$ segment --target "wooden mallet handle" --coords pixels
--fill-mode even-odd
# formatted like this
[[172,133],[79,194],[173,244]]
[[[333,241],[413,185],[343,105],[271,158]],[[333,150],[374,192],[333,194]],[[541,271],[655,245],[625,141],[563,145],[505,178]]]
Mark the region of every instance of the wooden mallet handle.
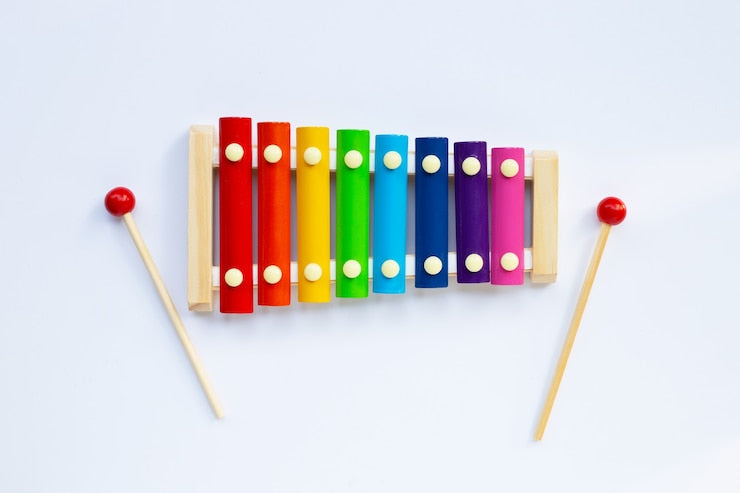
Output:
[[601,222],[601,227],[595,248],[592,255],[567,334],[556,368],[540,417],[535,434],[535,440],[539,441],[543,438],[548,421],[577,333],[609,234],[612,225],[616,225],[622,222],[626,215],[626,206],[620,199],[613,197],[607,197],[600,202],[597,210],[597,214]]
[[138,229],[131,213],[135,204],[135,198],[132,192],[124,187],[118,187],[113,189],[106,195],[105,202],[106,209],[114,216],[121,216],[147,269],[179,338],[192,365],[214,413],[216,417],[220,419],[224,416],[224,411],[207,376],[205,371],[172,300]]

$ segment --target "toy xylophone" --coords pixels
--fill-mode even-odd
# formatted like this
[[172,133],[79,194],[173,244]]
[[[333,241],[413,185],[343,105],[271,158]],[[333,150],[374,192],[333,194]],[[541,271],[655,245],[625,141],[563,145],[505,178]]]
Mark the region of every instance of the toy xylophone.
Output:
[[[557,274],[557,227],[558,157],[554,151],[534,151],[528,157],[522,148],[492,148],[489,168],[486,142],[455,142],[451,154],[447,137],[415,138],[415,151],[410,151],[407,135],[375,135],[375,151],[371,151],[369,130],[336,130],[336,149],[330,149],[330,132],[328,127],[296,127],[294,147],[289,122],[258,122],[255,146],[251,118],[229,117],[220,119],[218,136],[213,125],[193,125],[189,132],[188,303],[191,310],[212,311],[214,290],[219,290],[221,313],[252,313],[255,283],[259,305],[278,306],[290,304],[291,283],[297,283],[298,302],[328,302],[331,297],[331,281],[335,281],[336,297],[367,297],[371,278],[373,293],[404,293],[407,277],[414,277],[415,288],[447,287],[449,275],[456,275],[458,283],[524,284],[524,271],[529,271],[532,282],[554,282]],[[415,255],[406,255],[407,212],[406,205],[409,174],[415,179]],[[454,178],[456,252],[448,252],[448,179]],[[532,246],[525,248],[525,180],[532,180]],[[214,266],[214,169],[218,169],[219,245],[219,266]],[[291,263],[291,173],[295,173],[297,261]],[[252,225],[253,168],[257,170],[257,264],[253,264]],[[331,172],[335,172],[335,259],[330,258],[331,233],[330,188]],[[373,220],[373,258],[368,257],[371,212]],[[370,205],[371,173],[374,187],[372,210]],[[408,166],[409,155],[414,156],[414,167]]]
[[[330,164],[329,131],[327,127],[304,127],[296,129],[295,159],[291,160],[290,129],[289,123],[258,123],[258,145],[252,146],[250,118],[221,118],[219,146],[214,149],[215,133],[212,126],[192,126],[190,132],[189,167],[189,272],[188,301],[191,310],[212,310],[212,291],[221,287],[221,312],[253,312],[253,285],[257,283],[259,305],[289,305],[291,280],[298,283],[298,301],[321,302],[330,300],[330,280],[335,280],[337,297],[367,297],[369,278],[373,278],[374,293],[403,293],[407,273],[416,272],[415,287],[446,287],[448,274],[456,273],[459,283],[488,282],[506,285],[523,284],[523,271],[530,270],[532,282],[554,282],[557,272],[557,154],[551,151],[534,151],[528,161],[522,148],[493,148],[491,152],[490,229],[488,218],[487,147],[485,142],[455,142],[452,171],[448,171],[448,140],[442,137],[416,138],[415,169],[416,256],[405,255],[408,137],[404,135],[377,135],[374,164],[370,159],[368,130],[338,130],[336,153],[336,260],[330,260]],[[136,198],[126,187],[115,187],[105,197],[105,208],[113,215],[123,218],[217,419],[225,414],[132,216]],[[626,206],[619,198],[607,197],[598,204],[597,215],[602,225],[537,426],[535,440],[542,440],[611,228],[626,218]],[[220,237],[222,269],[213,266],[213,169],[223,162],[219,175]],[[252,151],[254,146],[258,157],[258,266],[252,265]],[[454,176],[457,253],[447,253],[447,175]],[[290,262],[291,168],[296,170],[298,263]],[[532,179],[532,248],[524,249],[524,178]],[[374,167],[374,243],[376,262],[368,257],[370,174]]]

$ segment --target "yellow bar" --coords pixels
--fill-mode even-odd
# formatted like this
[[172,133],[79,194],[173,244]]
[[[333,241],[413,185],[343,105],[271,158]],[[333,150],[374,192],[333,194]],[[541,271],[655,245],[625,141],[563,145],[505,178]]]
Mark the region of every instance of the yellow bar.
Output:
[[329,127],[298,127],[296,131],[296,196],[298,267],[298,302],[330,302],[330,218]]

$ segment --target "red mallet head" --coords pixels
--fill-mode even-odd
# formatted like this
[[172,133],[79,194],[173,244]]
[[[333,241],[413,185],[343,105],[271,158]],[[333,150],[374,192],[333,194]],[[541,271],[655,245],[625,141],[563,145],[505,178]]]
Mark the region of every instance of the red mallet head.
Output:
[[600,221],[612,226],[620,224],[626,218],[626,207],[623,201],[615,197],[606,197],[598,204],[597,211],[597,215]]
[[121,216],[132,211],[135,205],[135,197],[133,193],[130,189],[123,187],[116,187],[108,192],[105,198],[105,206],[109,213],[115,216]]

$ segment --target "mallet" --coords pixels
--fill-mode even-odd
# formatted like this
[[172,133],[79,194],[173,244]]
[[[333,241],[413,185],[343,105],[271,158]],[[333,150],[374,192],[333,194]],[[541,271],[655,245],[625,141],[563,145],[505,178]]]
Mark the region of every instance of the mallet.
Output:
[[602,224],[595,248],[579,295],[571,322],[542,411],[535,435],[535,440],[542,440],[548,421],[566,366],[586,305],[609,234],[611,226],[620,224],[626,217],[626,206],[621,200],[615,197],[607,197],[600,202],[597,208],[597,215]]
[[131,213],[135,205],[135,197],[130,189],[123,187],[116,187],[108,192],[105,198],[105,207],[112,215],[121,217],[125,223],[151,277],[172,323],[199,380],[213,411],[217,418],[222,418],[224,414],[223,409],[211,385],[200,360],[195,350],[179,315],[139,231]]

